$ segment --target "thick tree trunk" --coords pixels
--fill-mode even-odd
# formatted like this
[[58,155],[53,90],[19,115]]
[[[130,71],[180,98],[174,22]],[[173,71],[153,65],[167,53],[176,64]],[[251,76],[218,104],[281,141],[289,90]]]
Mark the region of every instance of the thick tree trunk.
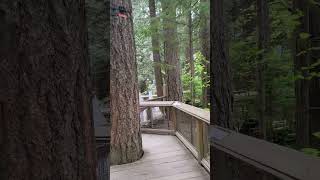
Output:
[[177,38],[176,12],[176,2],[171,0],[161,0],[162,10],[164,16],[163,19],[164,41],[164,54],[165,62],[167,65],[167,80],[168,96],[168,100],[175,101],[182,101],[182,93],[180,65],[178,53],[179,48],[177,47],[179,46]]
[[190,67],[189,68],[190,73],[192,80],[190,84],[191,102],[192,106],[194,103],[195,99],[194,84],[193,80],[195,75],[194,65],[193,50],[193,43],[192,18],[192,1],[190,1],[188,5],[187,18],[186,16],[187,24],[186,32],[188,35],[188,40],[186,50],[186,59]]
[[[306,147],[310,145],[310,121],[308,108],[309,106],[309,91],[309,81],[304,79],[300,79],[295,81],[295,85],[296,107],[296,111],[295,115],[296,121],[297,144],[303,147]],[[302,11],[304,15],[301,19],[301,23],[300,27],[296,30],[296,44],[294,58],[295,58],[294,67],[296,73],[301,72],[301,68],[309,65],[310,54],[308,53],[298,56],[296,54],[309,47],[309,43],[304,40],[300,40],[299,34],[303,32],[308,33],[309,31],[309,7],[305,6],[307,2],[305,1],[295,0],[294,7]]]
[[129,17],[112,16],[111,21],[111,87],[110,91],[111,95],[111,120],[112,124],[111,133],[111,164],[120,164],[133,162],[141,158],[143,153],[142,148],[142,142],[140,129],[138,87],[137,67],[135,53],[133,30],[133,24],[131,11],[132,11],[131,0],[111,0],[111,5],[114,9],[119,6],[124,6],[128,12],[125,14]]
[[[314,139],[312,133],[320,131],[320,124],[318,120],[319,115],[320,99],[319,77],[314,77],[311,79],[300,79],[296,80],[295,84],[296,106],[296,122],[297,144],[303,147],[316,146],[320,146],[319,140]],[[303,16],[301,19],[301,25],[297,28],[296,33],[295,45],[295,72],[300,74],[305,77],[310,76],[310,72],[302,69],[302,67],[307,67],[314,63],[316,63],[320,57],[320,53],[317,51],[308,51],[307,49],[310,49],[312,47],[319,47],[320,43],[319,39],[320,35],[320,24],[317,19],[319,16],[319,7],[313,4],[308,1],[304,1],[294,0],[294,8],[299,10],[303,12]],[[310,33],[310,38],[306,39],[301,39],[300,33]],[[306,50],[307,50],[307,52],[296,57],[296,54]],[[315,71],[319,72],[319,68],[314,70]]]
[[258,116],[257,116],[259,123],[261,136],[265,139],[267,138],[267,123],[265,118],[266,106],[266,90],[265,75],[266,63],[264,62],[264,58],[269,46],[269,38],[270,34],[269,27],[269,13],[268,0],[258,0],[257,3],[257,19],[258,41],[258,49],[264,51],[258,56],[257,60],[256,71],[256,87],[258,95],[257,96],[257,102]]
[[0,29],[0,122],[0,179],[21,180],[47,179],[86,180],[94,180],[96,175],[95,148],[91,104],[90,65],[87,50],[87,35],[84,0],[66,2],[61,0],[29,1],[6,0],[0,2],[0,18],[1,22]]
[[[202,79],[203,83],[207,82],[208,80],[208,74],[210,74],[210,66],[209,62],[210,56],[210,28],[209,24],[210,20],[209,13],[208,13],[202,9],[204,8],[200,9],[200,40],[201,52],[204,57],[205,57],[205,61],[203,62],[204,68],[204,72],[206,72],[208,73],[206,74],[204,73],[202,75]],[[204,86],[202,89],[202,104],[203,108],[204,108],[208,107],[209,97],[209,87]],[[201,4],[202,4],[205,6],[209,4],[209,1],[207,0],[201,0]]]
[[223,0],[214,0],[211,4],[211,11],[213,15],[211,19],[212,29],[210,33],[211,41],[211,51],[210,78],[211,100],[210,98],[211,110],[211,115],[210,115],[213,119],[212,124],[218,125],[227,128],[233,129],[232,116],[233,96],[232,92],[231,79],[231,74],[230,63],[228,57],[228,51],[226,47],[225,32],[224,12],[223,5]]
[[159,97],[163,96],[163,79],[161,69],[161,61],[160,50],[159,31],[159,23],[160,23],[156,16],[156,11],[155,0],[149,0],[149,6],[151,23],[152,37],[152,48],[154,65],[154,69],[156,85],[157,95]]

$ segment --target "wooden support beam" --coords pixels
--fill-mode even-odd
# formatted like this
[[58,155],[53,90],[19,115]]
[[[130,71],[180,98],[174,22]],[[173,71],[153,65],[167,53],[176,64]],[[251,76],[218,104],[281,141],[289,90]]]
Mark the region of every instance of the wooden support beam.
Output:
[[151,126],[152,129],[153,127],[153,120],[152,107],[147,107],[147,119],[150,120]]
[[201,162],[204,156],[204,140],[203,138],[204,134],[203,136],[204,131],[203,130],[204,126],[203,121],[199,120],[196,120],[197,126],[197,131],[196,135],[197,139],[197,145],[198,157],[198,161],[201,165]]
[[169,122],[173,123],[172,124],[173,130],[176,131],[177,131],[177,114],[175,113],[177,113],[175,109],[173,108],[169,108]]

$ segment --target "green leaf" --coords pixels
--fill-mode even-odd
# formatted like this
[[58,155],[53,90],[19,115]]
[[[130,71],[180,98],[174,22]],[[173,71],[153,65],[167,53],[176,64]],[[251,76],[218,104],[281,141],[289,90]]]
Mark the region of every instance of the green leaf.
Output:
[[320,139],[320,130],[319,132],[313,133],[313,137],[314,136]]
[[310,148],[304,148],[302,149],[301,150],[301,151],[309,155],[318,156],[320,155],[320,151],[318,149]]
[[299,35],[301,39],[307,39],[311,36],[310,35],[309,33],[302,32],[304,33],[300,33]]
[[315,1],[316,0],[309,0],[310,3],[314,5],[320,6],[320,3]]

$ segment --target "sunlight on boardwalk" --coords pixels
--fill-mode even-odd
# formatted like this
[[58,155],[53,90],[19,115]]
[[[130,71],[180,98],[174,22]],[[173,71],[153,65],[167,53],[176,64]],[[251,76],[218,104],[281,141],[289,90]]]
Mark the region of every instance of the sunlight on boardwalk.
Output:
[[175,136],[164,135],[160,135],[142,134],[143,142],[144,156],[139,161],[129,164],[114,166],[111,167],[111,180],[208,180],[210,179],[209,175],[204,168],[199,165],[197,161],[192,155],[184,146]]

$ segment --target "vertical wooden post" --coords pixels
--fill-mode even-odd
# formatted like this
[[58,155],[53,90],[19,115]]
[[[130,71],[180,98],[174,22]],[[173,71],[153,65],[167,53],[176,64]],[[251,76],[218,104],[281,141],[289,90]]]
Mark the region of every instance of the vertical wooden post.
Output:
[[201,163],[202,158],[203,160],[204,154],[204,148],[203,133],[203,129],[204,125],[202,121],[201,120],[197,120],[197,135],[196,133],[197,138],[197,142],[198,158],[198,162]]
[[153,127],[153,118],[152,111],[152,107],[148,107],[147,110],[147,119],[150,120],[151,126],[152,129]]
[[172,123],[174,132],[176,132],[177,128],[177,117],[176,110],[174,108],[170,107],[169,110],[170,114],[169,112],[169,121],[173,122]]

